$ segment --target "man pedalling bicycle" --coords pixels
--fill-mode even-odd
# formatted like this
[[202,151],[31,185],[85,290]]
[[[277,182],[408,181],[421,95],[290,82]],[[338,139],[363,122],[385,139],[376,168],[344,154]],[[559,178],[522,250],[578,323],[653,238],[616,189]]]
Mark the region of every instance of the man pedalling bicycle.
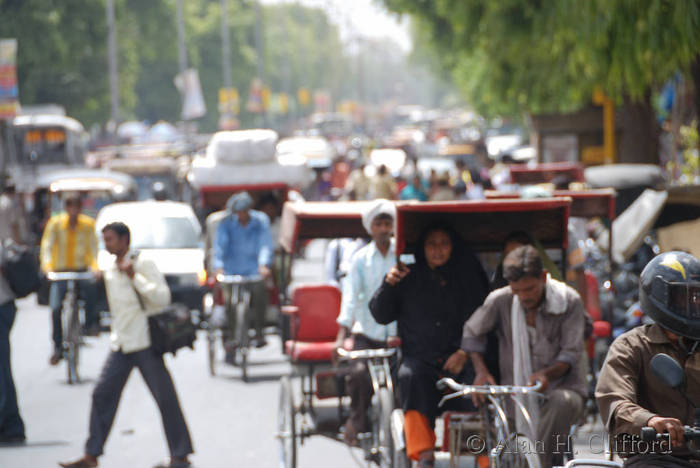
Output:
[[[41,242],[40,255],[42,272],[83,271],[91,270],[97,272],[97,239],[94,220],[88,216],[81,213],[82,203],[80,195],[76,193],[70,193],[64,197],[65,212],[52,216],[45,227]],[[67,281],[56,281],[51,284],[49,301],[52,312],[52,337],[54,344],[54,351],[50,358],[50,365],[56,365],[61,360],[63,351],[62,316],[63,302],[67,289]],[[78,282],[78,290],[85,303],[85,334],[95,336],[100,332],[96,307],[96,287],[94,281],[84,280]]]
[[[230,275],[252,276],[259,275],[265,280],[271,277],[271,267],[273,259],[274,247],[270,231],[270,224],[267,215],[259,211],[252,210],[253,200],[246,191],[232,195],[227,204],[228,215],[219,223],[214,242],[214,252],[211,266],[215,272]],[[266,281],[258,281],[249,286],[251,293],[251,318],[257,334],[252,343],[257,347],[263,347],[266,343],[263,332],[268,301]],[[228,330],[224,330],[224,341],[227,362],[235,362],[235,350],[238,345],[231,334],[236,328],[236,315],[231,303],[231,289],[225,289],[228,319],[231,326]]]
[[585,321],[583,304],[577,292],[565,284],[549,277],[544,269],[539,252],[533,246],[521,246],[509,253],[503,261],[503,274],[509,285],[492,292],[481,306],[464,325],[461,356],[465,362],[469,354],[477,375],[473,385],[496,384],[495,380],[486,368],[483,358],[488,333],[496,329],[499,343],[501,384],[524,386],[541,382],[544,399],[540,401],[534,396],[529,396],[523,401],[533,419],[535,434],[530,434],[530,427],[516,414],[516,428],[545,449],[540,455],[543,467],[561,464],[563,454],[568,448],[569,427],[580,417],[586,392],[581,364]]

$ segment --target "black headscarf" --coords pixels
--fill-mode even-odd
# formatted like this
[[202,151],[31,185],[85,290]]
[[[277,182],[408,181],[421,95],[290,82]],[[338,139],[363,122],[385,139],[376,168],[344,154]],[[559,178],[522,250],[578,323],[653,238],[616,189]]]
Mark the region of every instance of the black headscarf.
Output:
[[[474,253],[454,229],[447,224],[436,224],[426,229],[421,235],[415,249],[416,264],[414,268],[421,287],[433,287],[436,282],[443,285],[449,297],[454,303],[456,309],[465,311],[469,317],[483,302],[489,291],[489,285],[488,278],[480,262]],[[452,245],[451,255],[447,263],[433,269],[429,268],[425,255],[425,243],[429,234],[435,231],[441,231],[447,233],[450,238]]]

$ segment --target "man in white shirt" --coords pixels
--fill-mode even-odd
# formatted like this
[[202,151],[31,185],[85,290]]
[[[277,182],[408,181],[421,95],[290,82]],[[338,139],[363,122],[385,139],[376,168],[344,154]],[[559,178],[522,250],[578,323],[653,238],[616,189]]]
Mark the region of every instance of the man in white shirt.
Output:
[[[394,242],[392,238],[396,213],[394,203],[379,199],[363,213],[363,225],[372,238],[370,243],[356,252],[353,257],[348,275],[343,284],[341,311],[337,320],[340,327],[336,342],[336,348],[343,347],[345,339],[351,336],[354,350],[383,348],[397,336],[396,322],[383,326],[376,322],[369,309],[369,303],[374,293],[382,283],[385,276],[396,262]],[[346,442],[352,445],[357,443],[357,434],[369,431],[367,416],[367,410],[371,402],[372,390],[370,378],[365,363],[359,362],[354,366],[348,379],[348,390],[351,397],[351,407],[344,434]]]
[[154,468],[185,468],[190,466],[187,456],[193,452],[189,432],[179,404],[172,380],[161,355],[154,351],[151,345],[147,316],[158,312],[170,303],[170,292],[163,276],[152,261],[140,258],[136,252],[130,250],[130,230],[124,223],[116,222],[106,225],[102,230],[105,247],[108,252],[116,256],[115,263],[104,272],[105,287],[112,317],[111,350],[93,393],[90,419],[89,436],[85,446],[85,455],[75,462],[59,464],[65,468],[88,468],[97,466],[97,458],[101,455],[115,416],[122,391],[133,368],[137,367],[154,397],[160,410],[171,458]]

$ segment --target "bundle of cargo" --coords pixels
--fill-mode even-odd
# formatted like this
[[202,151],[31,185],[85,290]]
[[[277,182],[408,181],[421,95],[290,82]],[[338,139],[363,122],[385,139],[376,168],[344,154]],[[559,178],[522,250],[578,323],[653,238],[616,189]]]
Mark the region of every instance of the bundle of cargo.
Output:
[[291,187],[304,188],[312,181],[312,174],[304,159],[278,159],[275,150],[278,137],[276,131],[264,129],[228,131],[215,133],[208,145],[205,154],[194,159],[187,177],[190,184],[193,188],[200,190],[210,187],[228,187],[242,185],[283,183]]

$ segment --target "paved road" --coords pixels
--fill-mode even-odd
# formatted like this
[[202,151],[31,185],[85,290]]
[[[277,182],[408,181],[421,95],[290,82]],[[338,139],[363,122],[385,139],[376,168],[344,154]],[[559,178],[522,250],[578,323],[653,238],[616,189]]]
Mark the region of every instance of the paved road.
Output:
[[[252,352],[251,383],[245,384],[240,380],[238,369],[221,364],[219,375],[213,378],[208,375],[206,360],[206,341],[202,334],[196,343],[194,351],[184,350],[175,357],[167,359],[189,426],[196,452],[192,459],[197,468],[252,467],[279,467],[277,442],[275,438],[279,377],[290,372],[290,367],[282,357],[278,340],[272,339],[268,347]],[[0,448],[0,468],[55,467],[57,460],[67,460],[81,455],[87,429],[91,391],[109,349],[107,335],[89,339],[82,355],[81,372],[84,382],[73,386],[65,384],[65,365],[52,367],[47,364],[50,351],[49,308],[36,306],[33,297],[19,302],[19,310],[11,338],[13,367],[21,411],[27,427],[28,444],[24,447]],[[148,468],[167,455],[158,410],[140,375],[136,370],[132,375],[123,394],[119,411],[99,466],[106,468]],[[299,467],[349,468],[358,466],[343,444],[315,437],[302,446]],[[309,249],[310,260],[297,262],[295,273],[299,279],[320,279],[321,245]]]

